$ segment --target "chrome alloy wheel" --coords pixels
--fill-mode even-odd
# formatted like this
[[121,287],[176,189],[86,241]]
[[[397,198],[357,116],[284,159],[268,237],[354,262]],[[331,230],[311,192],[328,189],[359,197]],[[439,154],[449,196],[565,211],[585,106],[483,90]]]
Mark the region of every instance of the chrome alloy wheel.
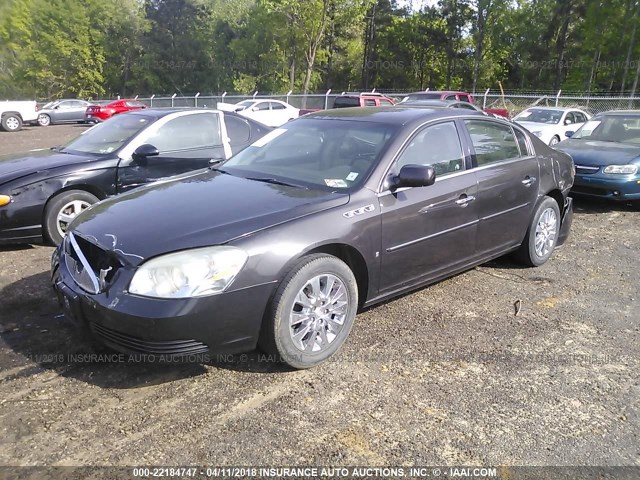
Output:
[[48,126],[50,123],[50,118],[48,115],[44,114],[40,114],[37,120],[39,125],[42,126]]
[[56,224],[59,234],[63,237],[65,236],[70,223],[83,211],[92,204],[83,200],[73,200],[63,206],[58,213]]
[[547,208],[542,213],[539,218],[536,228],[535,245],[535,252],[540,257],[545,257],[554,248],[556,240],[558,220],[556,213],[552,208]]
[[298,293],[295,298],[290,316],[290,326],[289,331],[294,344],[300,351],[311,353],[319,352],[327,348],[336,338],[342,329],[346,319],[350,300],[348,291],[341,279],[334,275],[328,274],[320,274],[307,281],[305,285]]

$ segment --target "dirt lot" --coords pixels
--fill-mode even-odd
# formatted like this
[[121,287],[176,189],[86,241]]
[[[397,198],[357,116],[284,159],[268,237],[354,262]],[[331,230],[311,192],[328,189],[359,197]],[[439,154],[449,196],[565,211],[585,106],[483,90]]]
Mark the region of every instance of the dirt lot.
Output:
[[[520,465],[640,465],[640,406],[639,341],[640,281],[638,274],[640,212],[624,206],[578,202],[571,240],[542,268],[526,270],[503,259],[359,314],[347,345],[335,360],[311,371],[291,371],[263,360],[256,354],[216,360],[204,365],[163,365],[120,362],[90,362],[80,354],[94,351],[75,329],[65,323],[47,281],[51,248],[37,245],[0,251],[0,465],[135,465],[139,464],[260,465],[407,465],[411,464]],[[0,134],[3,151],[52,146],[79,132],[77,126],[26,129],[18,134]],[[521,302],[521,311],[515,316],[515,302]]]

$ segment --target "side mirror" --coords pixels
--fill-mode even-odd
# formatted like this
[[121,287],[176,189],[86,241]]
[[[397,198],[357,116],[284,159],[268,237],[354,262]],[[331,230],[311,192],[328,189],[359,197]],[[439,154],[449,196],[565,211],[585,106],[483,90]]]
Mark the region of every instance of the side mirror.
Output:
[[567,138],[571,138],[573,136],[575,132],[573,131],[567,131],[566,130],[565,135]]
[[573,123],[571,119],[565,119],[564,124],[565,125],[569,125]]
[[159,155],[159,150],[154,146],[150,144],[143,144],[136,148],[131,157],[137,162],[144,162],[148,157],[157,156]]
[[393,180],[393,188],[412,187],[421,187],[433,185],[436,175],[432,166],[428,166],[412,164],[408,164],[403,166],[397,176]]
[[255,106],[251,108],[252,113],[253,112],[257,112],[259,110],[257,106]]

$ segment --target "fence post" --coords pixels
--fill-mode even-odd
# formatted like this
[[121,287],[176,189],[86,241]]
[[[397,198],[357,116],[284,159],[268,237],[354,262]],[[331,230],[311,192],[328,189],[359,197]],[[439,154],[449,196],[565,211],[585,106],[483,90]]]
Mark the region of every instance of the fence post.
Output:
[[425,90],[425,92],[429,92],[430,90],[430,89],[428,86]]
[[559,99],[559,98],[561,94],[562,90],[559,90],[556,96],[555,106],[558,107]]
[[196,109],[198,106],[198,97],[200,96],[200,92],[197,92],[194,98],[194,105]]
[[292,93],[292,89],[291,91],[290,89],[286,95],[286,103],[289,103],[289,98]]
[[257,97],[258,92],[257,89],[254,93],[252,98],[255,99],[256,95]]
[[150,107],[153,107],[153,100],[155,96],[155,94],[151,94],[153,95],[150,98]]
[[483,101],[483,109],[486,109],[487,97],[488,94],[490,90],[490,88],[487,88],[484,94]]
[[325,110],[328,109],[328,97],[331,91],[329,88],[325,94],[324,108]]
[[375,93],[376,88],[373,88],[371,92],[371,93]]
[[174,107],[174,99],[177,95],[177,93],[174,93],[171,98],[171,107]]
[[139,96],[140,95],[136,95],[134,98],[134,100],[137,100]]

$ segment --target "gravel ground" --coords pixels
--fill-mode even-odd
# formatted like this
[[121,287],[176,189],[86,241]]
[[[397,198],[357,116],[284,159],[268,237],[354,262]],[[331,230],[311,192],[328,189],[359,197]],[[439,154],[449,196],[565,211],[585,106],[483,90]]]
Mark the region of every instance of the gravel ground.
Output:
[[[640,213],[630,207],[577,201],[573,230],[569,241],[543,268],[525,269],[502,259],[359,314],[347,345],[333,361],[308,371],[291,371],[254,353],[192,365],[163,365],[128,362],[89,362],[78,354],[94,352],[84,337],[63,320],[48,281],[50,248],[42,245],[0,249],[0,465],[134,465],[138,464],[261,465],[640,465],[640,431],[639,340],[640,282],[637,273],[640,238],[637,232]],[[56,145],[81,130],[75,126],[30,128],[16,134],[0,134],[4,152]]]

